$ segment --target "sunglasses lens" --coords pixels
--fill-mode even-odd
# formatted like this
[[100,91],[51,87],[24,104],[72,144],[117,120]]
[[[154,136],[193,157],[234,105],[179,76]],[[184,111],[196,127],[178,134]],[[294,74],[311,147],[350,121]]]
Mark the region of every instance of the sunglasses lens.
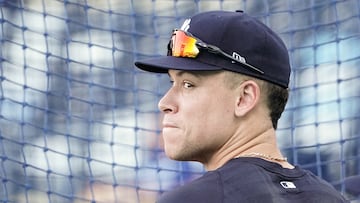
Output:
[[197,47],[196,46],[196,40],[195,38],[188,35],[184,32],[179,30],[175,30],[173,34],[168,46],[169,52],[168,50],[168,55],[174,56],[177,57],[187,57],[194,58],[198,55],[199,51]]

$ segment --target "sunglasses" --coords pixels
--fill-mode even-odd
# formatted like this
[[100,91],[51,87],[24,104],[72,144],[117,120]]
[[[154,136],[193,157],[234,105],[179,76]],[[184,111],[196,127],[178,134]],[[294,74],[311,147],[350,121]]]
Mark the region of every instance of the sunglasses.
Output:
[[223,51],[219,48],[213,45],[210,45],[197,38],[190,33],[179,29],[175,29],[173,33],[170,41],[168,45],[168,51],[167,55],[170,56],[179,57],[192,58],[196,58],[200,52],[200,50],[206,50],[211,53],[220,55],[230,60],[241,64],[251,70],[264,75],[263,71],[249,64],[230,55]]

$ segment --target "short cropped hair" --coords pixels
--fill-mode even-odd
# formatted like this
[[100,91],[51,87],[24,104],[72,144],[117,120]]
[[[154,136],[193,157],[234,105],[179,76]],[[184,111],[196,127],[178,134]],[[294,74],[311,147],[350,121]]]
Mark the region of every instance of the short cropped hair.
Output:
[[231,89],[235,88],[239,85],[244,81],[248,80],[252,80],[256,82],[259,86],[262,93],[268,109],[269,109],[269,117],[271,118],[273,129],[277,129],[278,120],[279,120],[285,108],[288,99],[289,93],[288,89],[282,87],[272,83],[252,77],[248,76],[242,74],[229,71],[225,71],[226,73],[225,82]]

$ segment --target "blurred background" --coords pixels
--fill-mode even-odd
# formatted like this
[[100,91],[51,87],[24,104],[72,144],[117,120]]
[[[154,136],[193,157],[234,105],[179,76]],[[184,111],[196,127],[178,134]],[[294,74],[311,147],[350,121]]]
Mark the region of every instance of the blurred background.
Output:
[[185,19],[199,12],[213,10],[243,10],[262,21],[279,34],[287,46],[291,57],[292,70],[289,101],[278,128],[278,140],[282,150],[293,164],[302,166],[328,181],[347,198],[353,202],[359,202],[360,184],[360,117],[360,0],[149,0],[0,0],[0,37],[1,41],[0,64],[0,202],[118,202],[123,203],[142,202],[153,202],[162,193],[201,175],[205,171],[200,164],[191,162],[177,162],[167,159],[164,155],[161,141],[160,114],[157,108],[158,101],[170,85],[167,75],[149,74],[136,69],[132,63],[137,60],[166,54],[166,48],[172,29],[180,26]]

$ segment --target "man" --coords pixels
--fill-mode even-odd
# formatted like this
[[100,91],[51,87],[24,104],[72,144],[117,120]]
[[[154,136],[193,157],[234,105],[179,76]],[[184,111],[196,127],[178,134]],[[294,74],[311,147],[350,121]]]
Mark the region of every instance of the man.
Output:
[[172,159],[182,161],[197,161],[202,163],[208,172],[198,179],[163,195],[158,203],[191,203],[278,202],[346,202],[344,198],[329,184],[299,167],[290,164],[277,147],[275,131],[277,127],[277,122],[284,109],[288,96],[288,87],[290,71],[289,59],[286,47],[278,36],[262,23],[242,12],[213,11],[198,14],[187,20],[180,29],[174,30],[168,48],[168,56],[139,61],[134,64],[147,72],[168,73],[173,85],[159,102],[159,108],[164,114],[162,131],[166,156]]

